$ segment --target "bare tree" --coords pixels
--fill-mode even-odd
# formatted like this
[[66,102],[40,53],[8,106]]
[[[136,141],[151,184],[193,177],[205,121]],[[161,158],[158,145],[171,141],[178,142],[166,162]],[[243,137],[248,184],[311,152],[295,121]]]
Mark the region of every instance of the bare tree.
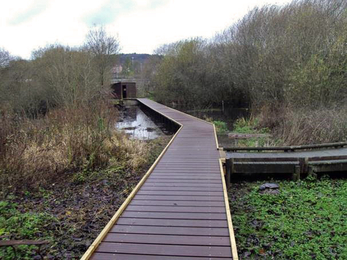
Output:
[[114,62],[116,58],[116,54],[118,54],[120,47],[119,41],[117,37],[107,35],[104,26],[95,27],[90,30],[86,38],[86,46],[89,51],[93,54],[98,73],[99,73],[100,81],[101,85],[104,85],[106,76],[110,73],[111,66]]
[[11,58],[10,54],[9,53],[9,52],[2,48],[0,48],[0,68],[7,66]]

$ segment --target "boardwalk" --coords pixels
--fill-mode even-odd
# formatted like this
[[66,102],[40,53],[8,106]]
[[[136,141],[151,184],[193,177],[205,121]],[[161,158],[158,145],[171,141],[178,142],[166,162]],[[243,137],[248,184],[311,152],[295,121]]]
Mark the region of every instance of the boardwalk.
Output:
[[121,208],[86,253],[82,259],[216,259],[237,259],[236,247],[232,227],[225,185],[220,168],[219,154],[213,125],[147,99],[139,99],[139,102],[172,119],[179,123],[181,127],[156,163],[149,171],[130,197]]

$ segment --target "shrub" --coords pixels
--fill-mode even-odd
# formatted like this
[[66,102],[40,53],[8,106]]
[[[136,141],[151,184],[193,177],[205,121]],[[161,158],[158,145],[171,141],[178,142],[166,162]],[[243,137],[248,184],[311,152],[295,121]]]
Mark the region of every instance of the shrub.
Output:
[[345,141],[347,134],[347,108],[345,105],[344,107],[334,108],[303,109],[296,109],[290,108],[284,112],[283,120],[280,120],[279,126],[274,129],[274,135],[283,141],[283,144],[289,145],[298,144],[296,145],[305,144],[323,143]]
[[106,167],[116,161],[126,160],[129,166],[135,169],[143,164],[147,158],[147,148],[145,144],[135,140],[129,140],[122,134],[116,131],[114,125],[116,118],[116,110],[112,107],[108,106],[105,101],[99,100],[92,103],[82,103],[78,105],[54,110],[50,112],[44,117],[33,120],[3,112],[0,121],[0,164],[1,186],[2,190],[31,188],[50,183],[59,177],[63,177],[65,173],[83,170],[93,170]]
[[216,120],[218,121],[213,121],[214,126],[215,125],[217,133],[226,133],[228,132],[228,128],[226,122],[220,121]]

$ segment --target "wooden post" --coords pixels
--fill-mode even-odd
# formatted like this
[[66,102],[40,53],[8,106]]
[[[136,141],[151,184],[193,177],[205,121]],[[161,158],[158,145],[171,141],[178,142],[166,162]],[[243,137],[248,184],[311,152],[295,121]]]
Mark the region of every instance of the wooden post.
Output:
[[295,181],[301,180],[300,179],[301,168],[300,165],[296,165],[298,166],[295,166],[295,171],[292,176],[292,180]]
[[306,176],[308,173],[308,158],[299,158],[300,174],[303,175],[305,174]]
[[227,189],[231,188],[230,187],[231,178],[231,174],[233,165],[233,159],[227,159],[226,162],[225,166],[226,168],[226,177],[225,175]]
[[308,169],[308,176],[311,176],[316,177],[316,172],[315,174],[314,167],[313,166],[309,166]]

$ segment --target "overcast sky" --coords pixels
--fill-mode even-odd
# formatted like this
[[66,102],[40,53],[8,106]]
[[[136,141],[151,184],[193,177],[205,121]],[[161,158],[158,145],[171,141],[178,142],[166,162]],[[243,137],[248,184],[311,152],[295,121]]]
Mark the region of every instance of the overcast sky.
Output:
[[0,0],[0,46],[8,50],[13,55],[29,58],[32,50],[49,44],[56,43],[73,46],[82,45],[89,28],[94,24],[105,26],[109,34],[119,37],[122,53],[151,53],[162,44],[173,42],[182,39],[199,36],[206,37],[211,37],[231,25],[257,5],[261,6],[265,4],[284,4],[290,2],[289,0]]

